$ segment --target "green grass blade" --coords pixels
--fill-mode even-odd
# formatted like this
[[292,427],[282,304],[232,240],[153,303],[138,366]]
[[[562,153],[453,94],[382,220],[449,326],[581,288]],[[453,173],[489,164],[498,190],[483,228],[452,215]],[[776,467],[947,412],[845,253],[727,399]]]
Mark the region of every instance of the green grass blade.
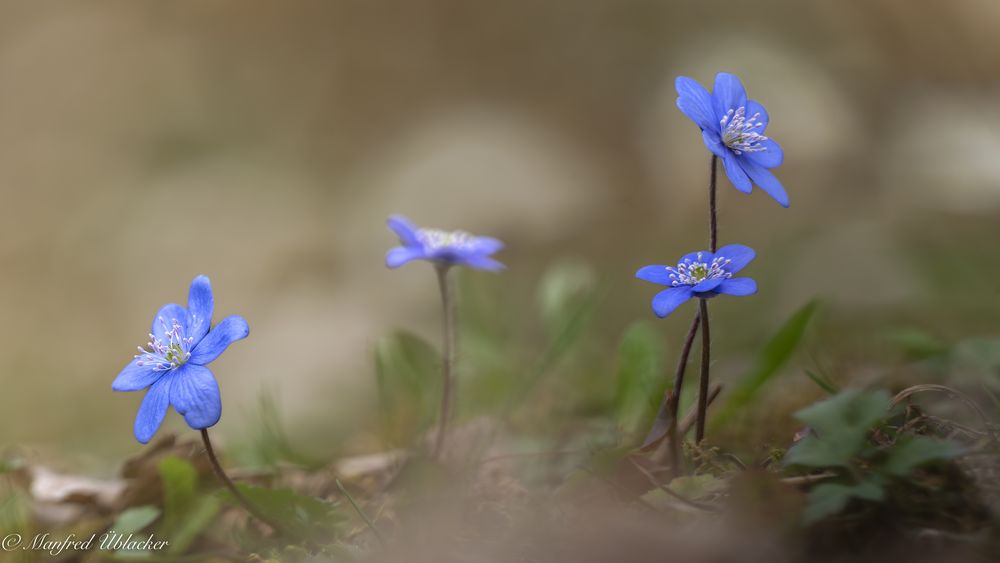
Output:
[[808,377],[822,389],[832,396],[839,392],[839,389],[827,376],[813,372],[807,369],[803,373]]
[[787,362],[797,348],[805,332],[819,305],[818,300],[813,300],[800,309],[790,317],[765,346],[758,357],[754,369],[738,383],[726,402],[712,421],[711,426],[715,430],[727,423],[740,411],[750,405],[767,382],[776,375]]

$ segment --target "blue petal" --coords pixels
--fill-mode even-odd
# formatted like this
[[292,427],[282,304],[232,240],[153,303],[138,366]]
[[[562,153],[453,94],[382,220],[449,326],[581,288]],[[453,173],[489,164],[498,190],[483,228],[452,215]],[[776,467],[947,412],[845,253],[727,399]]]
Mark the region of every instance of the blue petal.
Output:
[[783,162],[784,153],[781,147],[773,139],[769,139],[760,143],[765,149],[763,151],[744,153],[739,157],[745,161],[748,160],[764,168],[774,168],[780,166]]
[[207,276],[199,275],[192,282],[190,287],[188,304],[189,324],[185,335],[193,338],[193,344],[199,342],[208,332],[211,325],[211,321],[214,310],[214,299],[210,281]]
[[703,141],[707,148],[715,155],[719,157],[724,157],[726,152],[728,152],[727,148],[721,141],[718,135],[713,131],[707,131],[702,131]]
[[763,125],[757,132],[761,134],[765,132],[769,122],[769,115],[763,105],[755,100],[747,100],[745,113],[748,120],[756,114],[758,114],[757,121]]
[[232,343],[248,336],[249,332],[249,326],[245,319],[239,316],[231,316],[225,318],[208,333],[192,350],[188,363],[199,365],[205,365],[213,361]]
[[670,277],[670,273],[665,265],[651,265],[640,268],[636,273],[635,276],[639,279],[657,284],[671,286],[673,281]]
[[187,311],[179,305],[175,304],[167,304],[162,307],[154,317],[151,326],[151,332],[154,336],[162,341],[166,340],[165,336],[165,332],[171,330],[173,320],[177,320],[187,334],[188,316]]
[[458,261],[458,262],[470,267],[477,269],[496,272],[506,269],[505,265],[496,260],[486,256],[473,256]]
[[134,429],[134,435],[139,442],[145,444],[149,442],[160,426],[166,414],[169,404],[171,377],[161,377],[148,391],[142,401],[135,420]]
[[714,259],[715,255],[714,253],[707,251],[697,251],[684,255],[679,262],[689,263],[699,261],[708,264]]
[[724,168],[727,176],[736,189],[745,193],[750,193],[752,190],[752,184],[747,174],[744,170],[734,154],[730,151],[726,151],[723,160]]
[[666,317],[680,305],[692,298],[692,288],[689,286],[681,286],[667,289],[657,294],[652,301],[652,307],[654,314],[661,318]]
[[757,285],[754,279],[748,278],[731,278],[726,280],[715,289],[717,293],[735,296],[746,296],[755,294],[757,291]]
[[385,263],[388,268],[397,268],[415,259],[423,259],[427,258],[426,253],[421,248],[396,247],[387,252]]
[[746,160],[742,162],[743,168],[751,180],[786,209],[789,205],[789,199],[785,190],[778,179],[770,171],[763,167],[758,165],[752,161]]
[[200,430],[214,425],[220,420],[222,407],[219,387],[211,371],[207,367],[188,363],[179,368],[171,375],[173,379],[170,389],[170,403],[179,414],[183,415],[186,422],[191,428]]
[[417,227],[404,217],[399,215],[393,215],[387,220],[387,224],[392,231],[396,234],[401,242],[407,246],[421,246],[417,236]]
[[725,266],[725,270],[731,273],[735,273],[741,270],[755,258],[755,251],[749,247],[739,244],[733,244],[722,247],[717,253],[717,256],[730,260],[730,263]]
[[676,103],[677,107],[703,130],[719,130],[719,120],[713,108],[712,97],[702,85],[693,79],[681,76],[675,80],[675,86],[678,96]]
[[720,119],[727,114],[729,110],[735,110],[741,107],[745,107],[747,102],[746,96],[746,92],[739,78],[732,74],[726,73],[719,73],[716,77],[713,92],[713,101],[715,110]]
[[483,236],[484,237],[476,237],[471,247],[478,253],[486,255],[494,254],[504,248],[504,243],[496,238]]
[[149,365],[141,366],[137,365],[140,359],[134,359],[121,371],[112,384],[113,391],[136,391],[144,389],[154,384],[164,373],[160,371],[154,371]]
[[692,287],[692,291],[695,293],[701,293],[711,291],[717,287],[723,282],[725,278],[710,278],[702,281]]

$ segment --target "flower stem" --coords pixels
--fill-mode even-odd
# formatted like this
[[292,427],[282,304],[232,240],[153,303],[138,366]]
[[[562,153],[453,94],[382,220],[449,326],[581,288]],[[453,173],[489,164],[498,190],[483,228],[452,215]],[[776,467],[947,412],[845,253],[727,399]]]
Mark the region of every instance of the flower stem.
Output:
[[702,346],[701,373],[697,408],[696,431],[695,442],[699,443],[704,439],[709,390],[709,377],[711,346],[709,319],[707,300],[703,298],[699,300],[702,335]]
[[[700,443],[704,438],[708,401],[711,346],[710,327],[707,299],[699,299],[699,305],[702,333],[702,356],[696,425],[696,443]],[[711,158],[710,170],[709,193],[710,233],[710,252],[715,253],[718,248],[717,200],[717,179],[718,157],[713,154]]]
[[448,422],[451,416],[454,391],[454,380],[453,371],[455,359],[455,349],[456,327],[451,279],[449,275],[450,265],[438,265],[437,270],[443,313],[443,342],[442,359],[443,389],[439,424],[434,446],[432,457],[439,458],[442,452],[446,438]]
[[714,253],[717,249],[718,230],[717,221],[716,187],[717,183],[717,168],[718,158],[714,153],[711,159],[711,165],[709,189],[710,234],[710,251]]
[[215,454],[207,429],[201,429],[201,434],[206,450],[207,455],[216,474],[219,479],[247,511],[257,519],[271,527],[280,535],[284,534],[282,527],[276,524],[270,519],[263,515],[238,489],[222,468]]
[[[700,307],[699,313],[694,317],[684,343],[675,373],[674,383],[671,393],[665,396],[651,430],[644,443],[643,448],[650,446],[662,438],[663,426],[669,419],[669,425],[666,431],[671,459],[671,466],[676,473],[680,470],[680,438],[677,431],[679,411],[679,402],[686,368],[692,345],[700,324],[705,326],[706,332],[703,336],[703,361],[706,354],[705,350],[711,348],[707,332],[708,326],[707,307]],[[710,252],[716,252],[718,243],[717,206],[717,179],[718,157],[712,154],[710,165],[709,200],[709,232]],[[707,397],[707,368],[703,366],[701,386],[703,390],[699,398],[699,407],[702,400]],[[698,408],[698,419],[702,436],[704,431],[704,408]]]
[[668,433],[671,469],[676,476],[681,474],[682,459],[680,446],[681,438],[678,434],[678,425],[680,394],[683,385],[686,368],[691,349],[699,327],[700,311],[693,319],[682,348],[675,374],[673,387],[668,398],[670,418]]

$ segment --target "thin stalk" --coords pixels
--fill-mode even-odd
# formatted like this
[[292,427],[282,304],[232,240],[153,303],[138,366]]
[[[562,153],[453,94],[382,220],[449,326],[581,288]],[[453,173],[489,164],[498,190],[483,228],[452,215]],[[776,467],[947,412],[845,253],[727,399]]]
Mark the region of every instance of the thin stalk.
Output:
[[[702,329],[702,356],[696,428],[696,443],[700,443],[704,437],[708,403],[711,342],[707,300],[699,299],[699,306]],[[709,195],[710,231],[710,252],[715,253],[718,248],[717,200],[717,179],[718,157],[713,154],[711,158],[710,169]]]
[[439,458],[442,453],[447,433],[448,423],[452,413],[454,390],[454,375],[456,327],[451,279],[449,275],[450,265],[440,265],[436,267],[437,272],[443,313],[442,375],[443,379],[442,398],[439,425],[434,445],[432,457]]
[[682,468],[681,439],[678,433],[678,423],[680,395],[691,349],[698,330],[701,313],[699,312],[694,318],[687,334],[676,369],[673,388],[669,396],[670,410],[670,425],[668,431],[668,435],[670,455],[670,465],[674,475],[680,475]]
[[711,158],[711,164],[709,190],[710,233],[710,252],[717,252],[718,243],[717,208],[716,196],[717,176],[717,167],[718,157],[714,155]]
[[[703,316],[700,311],[694,318],[685,340],[675,373],[674,383],[671,393],[664,397],[653,425],[643,444],[642,449],[646,450],[656,445],[665,433],[669,441],[669,450],[671,458],[671,467],[677,472],[680,465],[680,438],[677,433],[679,402],[686,368],[691,348],[700,324],[708,325],[707,316],[702,323]],[[710,252],[716,252],[718,245],[717,200],[717,179],[718,157],[713,154],[710,161],[709,202],[709,232]],[[703,415],[698,419],[704,424]],[[703,342],[709,341],[703,334]],[[707,377],[705,371],[703,367],[703,378]],[[707,396],[707,392],[702,392],[701,396]],[[702,387],[708,384],[703,380]],[[664,424],[670,425],[664,430]],[[703,359],[706,353],[703,348]],[[710,348],[710,344],[704,347]]]
[[258,520],[268,525],[280,535],[284,535],[284,529],[262,514],[253,503],[242,494],[222,468],[215,454],[207,429],[201,429],[201,434],[206,450],[207,455],[216,474],[219,479],[246,510]]
[[699,443],[704,439],[709,390],[709,381],[711,346],[710,329],[707,299],[699,299],[702,336],[701,374],[698,399],[695,442]]
[[671,438],[670,432],[675,429],[672,421],[676,419],[679,408],[679,391],[682,387],[690,353],[699,325],[699,317],[696,313],[686,337],[676,367],[673,386],[670,392],[665,394],[658,411],[652,427],[648,433],[641,448],[646,452],[658,444],[665,436]]
[[385,542],[384,538],[373,522],[361,508],[342,484],[339,479],[335,479],[335,482],[338,488],[346,497],[352,506],[376,537],[380,543],[384,546]]

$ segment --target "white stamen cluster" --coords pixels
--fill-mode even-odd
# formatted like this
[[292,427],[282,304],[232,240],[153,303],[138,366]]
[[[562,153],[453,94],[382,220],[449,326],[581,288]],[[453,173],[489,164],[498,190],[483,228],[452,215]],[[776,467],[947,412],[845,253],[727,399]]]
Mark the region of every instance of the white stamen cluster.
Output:
[[162,341],[153,334],[149,334],[150,341],[146,343],[148,348],[138,347],[139,354],[135,355],[137,366],[150,366],[153,371],[165,371],[178,368],[191,357],[190,348],[193,342],[193,337],[185,337],[180,323],[174,318],[169,326],[163,317],[159,317],[159,321],[165,330],[164,335],[166,342]]
[[476,237],[469,233],[464,231],[447,231],[436,229],[428,229],[424,228],[417,231],[417,237],[427,251],[432,251],[447,248],[464,248],[471,247],[475,241]]
[[702,253],[699,252],[694,260],[680,262],[676,268],[667,267],[672,286],[676,287],[682,285],[695,285],[708,279],[715,279],[720,278],[727,279],[732,277],[732,273],[725,270],[732,260],[721,257],[716,257],[709,263],[703,262]]
[[746,116],[746,108],[742,106],[735,110],[730,109],[720,121],[722,131],[721,138],[723,143],[738,155],[744,153],[759,152],[767,149],[761,143],[769,138],[756,131],[756,129],[763,129],[764,124],[759,121],[760,113],[756,113],[748,118]]

